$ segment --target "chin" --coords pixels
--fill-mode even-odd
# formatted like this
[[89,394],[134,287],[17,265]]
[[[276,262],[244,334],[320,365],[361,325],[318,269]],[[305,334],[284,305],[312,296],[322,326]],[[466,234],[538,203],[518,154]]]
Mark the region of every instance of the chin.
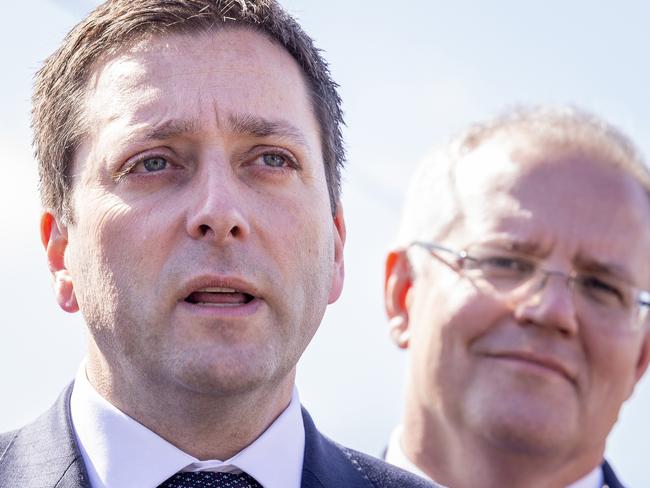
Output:
[[525,457],[555,455],[559,449],[563,450],[572,437],[561,425],[533,425],[510,422],[490,426],[484,433],[491,445],[503,451],[514,452]]
[[274,382],[276,377],[283,376],[277,372],[280,368],[277,361],[271,358],[229,349],[221,354],[217,352],[193,354],[189,360],[180,359],[175,366],[175,374],[177,381],[189,390],[211,396],[230,396],[252,392]]
[[492,411],[484,411],[471,420],[475,432],[477,432],[496,448],[506,451],[515,452],[524,456],[553,454],[570,446],[575,440],[577,432],[575,428],[576,424],[570,415],[561,415],[548,411],[550,406],[546,405],[547,412],[543,412],[543,404],[529,408],[523,406],[510,404],[506,409],[496,409]]
[[573,443],[578,435],[579,425],[578,411],[570,397],[558,398],[551,395],[536,395],[526,394],[518,395],[513,391],[496,395],[474,391],[474,395],[465,402],[466,420],[472,430],[489,441],[494,446],[522,453],[541,454],[564,449]]

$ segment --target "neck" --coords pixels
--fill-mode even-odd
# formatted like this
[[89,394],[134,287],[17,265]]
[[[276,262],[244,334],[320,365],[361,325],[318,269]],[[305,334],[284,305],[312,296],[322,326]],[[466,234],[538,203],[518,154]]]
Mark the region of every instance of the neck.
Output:
[[[226,460],[238,453],[253,442],[271,425],[290,403],[295,375],[295,368],[277,382],[234,392],[201,392],[170,383],[160,384],[143,375],[126,375],[115,372],[102,358],[94,357],[91,352],[87,364],[87,375],[91,384],[99,394],[120,410],[184,452],[200,460]],[[137,381],[125,382],[121,380],[127,377],[136,377]]]
[[510,488],[563,488],[587,475],[602,462],[602,449],[595,455],[583,452],[576,454],[560,448],[546,452],[513,448],[505,443],[499,444],[485,437],[483,433],[476,434],[458,429],[426,410],[407,402],[403,424],[404,428],[401,445],[406,456],[428,476],[437,483],[456,488],[472,488],[478,486],[486,488],[494,488],[506,486]]

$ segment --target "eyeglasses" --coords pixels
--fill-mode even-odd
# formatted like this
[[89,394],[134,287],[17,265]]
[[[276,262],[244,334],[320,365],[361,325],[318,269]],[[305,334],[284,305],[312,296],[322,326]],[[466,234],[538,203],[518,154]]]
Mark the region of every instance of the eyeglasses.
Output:
[[[438,244],[418,241],[409,245],[423,248],[450,266],[457,272],[478,284],[487,285],[488,291],[501,298],[520,300],[527,299],[544,288],[550,277],[558,277],[563,279],[572,292],[573,301],[576,312],[582,320],[604,328],[637,330],[645,325],[650,307],[650,292],[636,287],[622,280],[607,274],[573,271],[568,274],[558,271],[544,269],[537,258],[486,248],[476,248],[471,255],[464,251],[456,251]],[[453,257],[455,262],[451,263],[443,258],[441,254]]]

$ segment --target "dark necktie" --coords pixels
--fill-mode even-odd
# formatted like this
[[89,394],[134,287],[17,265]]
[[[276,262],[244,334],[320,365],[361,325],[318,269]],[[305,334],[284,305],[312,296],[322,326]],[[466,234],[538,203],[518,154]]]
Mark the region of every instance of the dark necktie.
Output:
[[177,473],[162,483],[158,488],[263,488],[254,478],[245,473],[233,474],[235,473],[213,472],[204,471],[202,472],[185,472]]

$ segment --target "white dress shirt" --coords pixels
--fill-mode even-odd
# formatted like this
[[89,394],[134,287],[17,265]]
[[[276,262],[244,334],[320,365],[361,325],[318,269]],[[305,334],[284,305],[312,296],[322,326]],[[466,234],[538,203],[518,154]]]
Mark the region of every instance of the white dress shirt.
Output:
[[76,438],[93,488],[154,488],[179,471],[202,471],[245,472],[254,478],[265,488],[299,488],[301,483],[305,438],[305,434],[298,394],[295,386],[290,404],[262,435],[246,448],[225,461],[215,460],[201,461],[180,450],[118,409],[101,396],[90,384],[85,373],[85,364],[81,365],[76,377],[71,398],[71,415]]
[[[400,424],[392,433],[386,453],[385,460],[390,463],[401,468],[425,478],[425,479],[431,479],[424,473],[407,457],[402,448],[401,441],[403,428]],[[603,484],[603,474],[599,465],[587,475],[565,488],[602,488]]]

